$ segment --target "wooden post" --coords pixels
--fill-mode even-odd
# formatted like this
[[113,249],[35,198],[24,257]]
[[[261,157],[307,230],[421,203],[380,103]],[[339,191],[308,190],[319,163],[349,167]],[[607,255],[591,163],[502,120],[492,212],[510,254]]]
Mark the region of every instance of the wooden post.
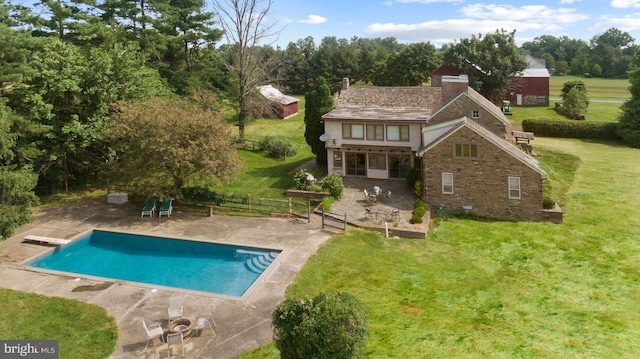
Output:
[[346,235],[347,221],[347,213],[345,212],[344,218],[343,229],[343,233],[345,233]]
[[288,200],[289,214],[293,213],[292,212],[292,197],[289,197]]
[[311,219],[310,217],[311,213],[310,208],[310,203],[308,200],[307,207],[307,213],[308,223],[311,223]]
[[325,227],[325,218],[324,207],[322,207],[322,215],[321,213],[322,217],[322,227],[320,228],[324,229]]

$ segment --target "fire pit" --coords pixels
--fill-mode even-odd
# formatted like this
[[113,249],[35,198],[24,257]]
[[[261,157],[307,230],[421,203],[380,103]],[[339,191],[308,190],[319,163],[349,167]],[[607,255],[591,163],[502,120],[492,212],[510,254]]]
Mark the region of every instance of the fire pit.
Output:
[[175,333],[182,333],[183,337],[187,337],[191,335],[192,331],[192,321],[186,318],[180,318],[182,319],[177,319],[171,322],[169,326],[169,331]]

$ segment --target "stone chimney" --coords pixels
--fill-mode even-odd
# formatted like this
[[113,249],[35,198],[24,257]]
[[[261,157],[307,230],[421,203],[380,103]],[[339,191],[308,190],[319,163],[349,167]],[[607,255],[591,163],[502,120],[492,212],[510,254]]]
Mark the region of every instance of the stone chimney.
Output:
[[443,102],[447,101],[454,96],[462,92],[466,92],[468,88],[469,80],[467,75],[459,75],[457,76],[442,76],[442,100]]
[[349,89],[349,78],[343,78],[342,81],[342,89],[345,90]]

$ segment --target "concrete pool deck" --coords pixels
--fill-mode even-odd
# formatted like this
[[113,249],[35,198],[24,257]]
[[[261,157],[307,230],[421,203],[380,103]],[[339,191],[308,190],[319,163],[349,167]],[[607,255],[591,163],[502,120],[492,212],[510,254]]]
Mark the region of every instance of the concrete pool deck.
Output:
[[[270,342],[272,337],[271,313],[284,298],[285,290],[311,255],[334,234],[321,229],[321,219],[314,214],[309,224],[306,219],[284,218],[251,218],[220,216],[206,217],[195,214],[176,212],[169,218],[140,218],[140,208],[125,204],[110,204],[100,201],[86,201],[38,208],[34,211],[35,221],[19,228],[13,236],[0,243],[0,286],[4,288],[75,299],[101,306],[116,319],[119,335],[115,350],[109,358],[151,358],[168,356],[166,346],[157,339],[145,350],[147,338],[142,325],[142,318],[149,324],[158,322],[166,331],[169,324],[167,316],[169,297],[182,296],[185,317],[192,320],[205,316],[215,307],[215,337],[208,328],[194,334],[185,341],[185,358],[233,358],[244,352]],[[51,247],[22,241],[26,235],[34,235],[68,239],[94,228],[177,238],[185,238],[222,243],[279,249],[283,251],[273,264],[241,298],[178,289],[42,271],[23,266],[24,261],[49,251]],[[29,338],[34,339],[56,339],[52,338]]]

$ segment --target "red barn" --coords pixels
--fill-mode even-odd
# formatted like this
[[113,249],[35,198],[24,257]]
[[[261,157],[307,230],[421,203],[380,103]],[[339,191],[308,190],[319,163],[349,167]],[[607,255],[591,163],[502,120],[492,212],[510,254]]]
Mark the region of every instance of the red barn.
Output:
[[294,97],[282,94],[279,90],[270,85],[265,85],[263,86],[258,86],[258,89],[265,100],[263,106],[263,117],[270,118],[285,119],[293,116],[298,113],[298,99]]
[[513,79],[512,83],[507,88],[504,99],[510,101],[511,105],[524,106],[549,106],[549,85],[550,75],[544,59],[536,59],[526,54],[526,59],[530,66],[522,72],[519,77]]

